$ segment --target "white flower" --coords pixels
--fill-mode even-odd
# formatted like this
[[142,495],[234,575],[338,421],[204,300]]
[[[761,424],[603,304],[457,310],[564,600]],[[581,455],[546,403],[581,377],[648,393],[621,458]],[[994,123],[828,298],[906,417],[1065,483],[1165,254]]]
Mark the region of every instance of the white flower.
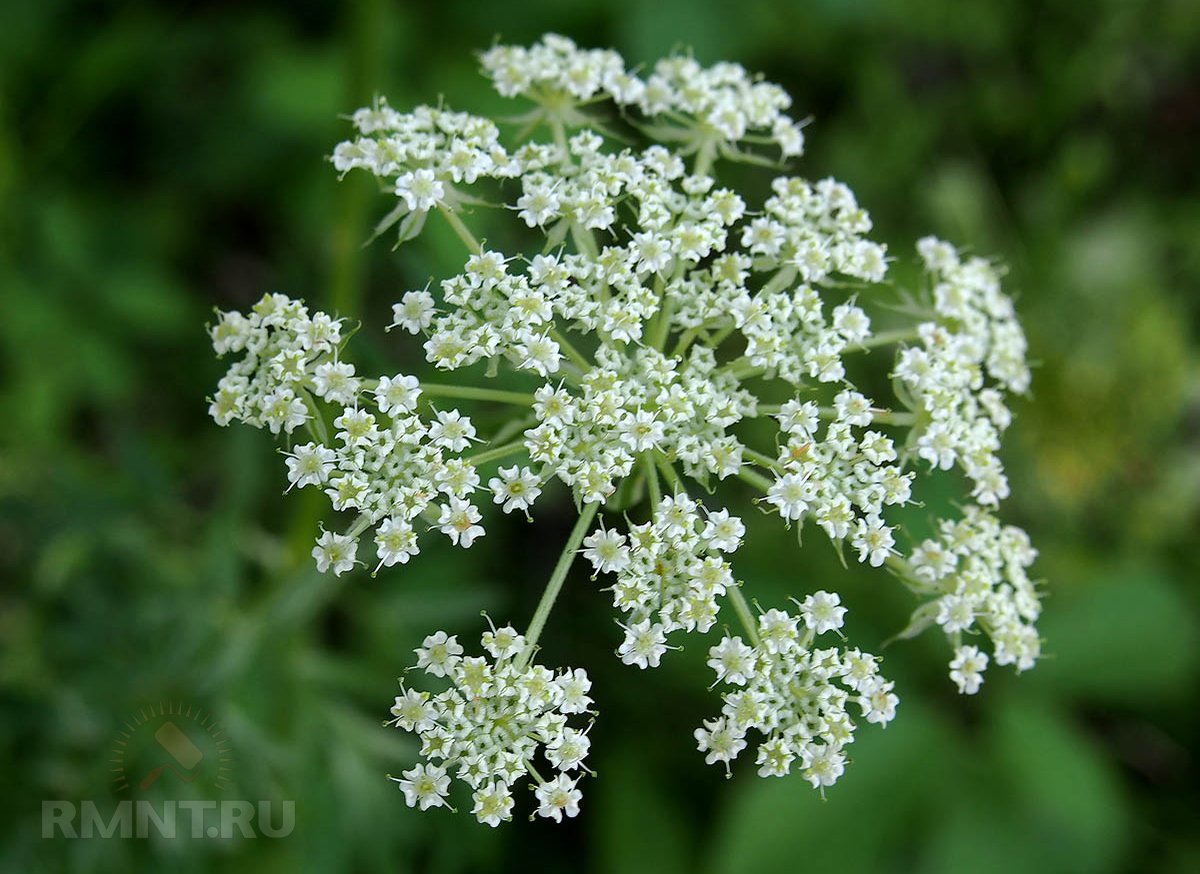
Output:
[[324,485],[335,465],[336,453],[324,446],[310,442],[296,447],[291,455],[287,456],[288,479],[293,486]]
[[720,510],[709,514],[702,536],[706,540],[714,547],[724,552],[730,553],[737,550],[745,533],[745,527],[740,518],[730,515],[727,510]]
[[409,209],[415,211],[426,211],[434,207],[443,199],[445,192],[442,182],[437,179],[432,170],[421,169],[414,172],[406,173],[397,178],[395,185],[396,194],[404,199]]
[[626,544],[625,536],[613,530],[599,529],[584,539],[583,544],[586,548],[583,554],[598,572],[622,572],[629,564],[629,548]]
[[456,410],[438,411],[436,421],[429,426],[429,437],[433,444],[455,452],[462,452],[475,437],[476,431],[470,420]]
[[801,614],[807,627],[811,629],[817,634],[822,634],[828,631],[833,631],[841,628],[846,611],[845,607],[840,606],[840,598],[837,594],[824,591],[819,591],[805,597],[800,608]]
[[578,815],[582,793],[575,788],[576,782],[563,773],[552,779],[539,785],[534,792],[539,803],[537,814],[561,822],[563,816],[574,817]]
[[662,655],[666,652],[665,635],[661,624],[645,620],[628,626],[623,626],[625,630],[625,639],[617,651],[623,663],[644,669],[658,666]]
[[415,650],[417,657],[417,667],[436,677],[447,676],[457,665],[464,650],[458,643],[456,636],[448,636],[444,631],[440,631],[426,637],[421,647]]
[[[837,593],[818,591],[795,603],[797,611],[747,609],[732,562],[748,528],[711,496],[732,476],[757,490],[756,505],[801,534],[809,517],[843,556],[847,542],[861,563],[886,568],[922,599],[909,630],[937,624],[956,650],[950,676],[963,693],[975,693],[989,661],[1026,671],[1040,656],[1038,585],[1028,575],[1036,553],[1023,531],[1000,524],[994,512],[1013,487],[1000,461],[1001,440],[1014,421],[1009,396],[1029,389],[1026,339],[996,265],[930,237],[916,245],[927,275],[906,300],[885,280],[893,255],[872,238],[872,218],[841,181],[777,174],[754,202],[724,185],[729,162],[769,163],[801,154],[805,140],[786,91],[734,63],[705,66],[683,52],[630,71],[621,57],[550,33],[531,46],[494,46],[480,56],[484,73],[502,96],[525,98],[536,124],[517,140],[490,119],[432,104],[399,111],[380,98],[352,115],[353,134],[330,155],[337,173],[365,172],[396,197],[376,229],[407,245],[430,223],[446,223],[465,247],[458,268],[393,303],[390,322],[441,375],[437,384],[399,373],[372,378],[357,371],[339,319],[279,294],[266,294],[244,313],[219,313],[210,331],[213,349],[230,363],[206,404],[218,425],[241,422],[285,436],[288,489],[314,486],[355,520],[344,535],[322,529],[312,554],[319,570],[341,574],[355,567],[359,537],[373,541],[379,571],[417,556],[419,527],[434,527],[464,549],[484,534],[484,512],[530,513],[558,479],[581,512],[552,578],[551,597],[579,552],[606,581],[624,636],[616,652],[625,664],[655,668],[680,637],[742,622],[744,639],[727,632],[708,654],[721,691],[720,713],[695,733],[708,762],[729,763],[751,743],[763,777],[799,772],[819,790],[839,779],[859,720],[886,726],[896,714],[898,696],[870,653],[816,642],[830,632],[840,638],[845,610]],[[411,806],[445,806],[450,778],[470,786],[476,819],[493,826],[513,817],[513,788],[536,781],[537,813],[556,819],[575,815],[590,740],[569,717],[592,712],[591,683],[582,669],[555,671],[533,664],[546,614],[541,608],[527,635],[489,623],[481,656],[468,655],[446,631],[428,636],[416,662],[442,689],[400,689],[392,724],[418,735],[423,763],[399,781]],[[928,469],[961,469],[972,503],[903,556],[894,523]],[[876,403],[861,391],[852,359],[868,351],[889,364],[894,396]],[[500,204],[484,245],[473,207]],[[532,232],[541,238],[525,252],[499,248]],[[431,407],[429,398],[461,398],[461,410]],[[962,646],[967,633],[991,650]],[[889,330],[873,334],[876,313]]]
[[374,393],[377,405],[381,413],[400,412],[412,412],[416,407],[417,401],[421,393],[418,380],[414,377],[399,374],[393,377],[381,377]]
[[512,658],[520,654],[525,649],[525,638],[521,635],[511,626],[504,626],[493,631],[485,632],[482,636],[482,644],[485,650],[496,659]]
[[973,646],[961,646],[956,650],[954,659],[950,662],[950,677],[956,685],[961,694],[976,694],[984,680],[983,672],[986,668],[989,660],[987,654]]
[[391,713],[395,719],[395,724],[405,730],[423,732],[433,728],[435,724],[434,718],[435,710],[429,702],[429,694],[410,689],[401,696],[396,696],[394,705],[391,709]]
[[720,644],[710,648],[710,655],[707,664],[715,670],[718,680],[736,685],[743,685],[754,669],[753,652],[740,638],[725,637]]
[[473,795],[474,804],[472,811],[479,822],[494,827],[498,826],[500,822],[511,820],[511,814],[514,802],[508,787],[504,782],[494,780],[476,789]]
[[393,305],[393,326],[399,327],[412,334],[417,334],[429,327],[432,322],[435,311],[435,303],[431,293],[424,291],[408,291],[401,297],[401,302]]
[[859,562],[869,562],[872,567],[879,567],[892,554],[895,541],[890,529],[877,514],[872,514],[859,522],[851,541],[853,546],[859,551]]
[[477,507],[462,498],[452,496],[448,503],[440,505],[440,514],[437,523],[441,531],[451,538],[451,542],[464,548],[469,548],[474,540],[485,535],[485,529],[477,523],[483,518]]
[[508,468],[499,468],[499,475],[489,480],[489,487],[494,495],[494,503],[503,505],[502,509],[506,514],[516,509],[527,511],[541,493],[540,480],[528,467],[513,466]]
[[391,567],[397,563],[404,564],[412,557],[419,553],[416,534],[410,523],[404,519],[388,518],[377,529],[375,539],[380,565]]
[[447,796],[450,779],[443,768],[433,765],[418,764],[411,769],[403,772],[403,779],[397,781],[409,807],[419,806],[421,810],[443,805]]
[[356,563],[357,542],[348,536],[326,531],[317,539],[317,545],[311,550],[319,572],[324,573],[331,571],[337,576],[352,569]]
[[746,746],[743,730],[737,724],[729,725],[724,717],[714,720],[705,720],[703,728],[696,729],[694,733],[699,752],[707,752],[705,759],[707,765],[722,761],[728,770],[729,765]]
[[784,520],[797,520],[802,518],[809,508],[810,502],[816,498],[816,491],[803,474],[789,473],[777,479],[771,486],[767,493],[767,502],[776,507]]

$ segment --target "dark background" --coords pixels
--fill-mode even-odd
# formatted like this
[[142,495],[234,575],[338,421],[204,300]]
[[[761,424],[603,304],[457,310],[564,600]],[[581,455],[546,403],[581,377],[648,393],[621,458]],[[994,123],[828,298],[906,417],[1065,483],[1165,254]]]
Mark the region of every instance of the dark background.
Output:
[[[103,3],[9,0],[0,12],[0,532],[0,870],[465,871],[500,869],[594,871],[1199,871],[1197,542],[1200,499],[1200,190],[1200,9],[1192,2],[1099,2],[674,0],[553,3]],[[544,512],[535,526],[499,520],[469,553],[431,544],[410,569],[320,578],[307,558],[322,502],[308,493],[282,499],[283,467],[268,434],[212,425],[204,401],[222,371],[202,330],[214,307],[245,307],[265,291],[281,291],[368,323],[357,353],[366,370],[419,368],[416,346],[380,331],[389,303],[462,254],[439,232],[399,252],[362,244],[385,205],[367,179],[338,180],[324,157],[349,129],[341,117],[381,92],[399,109],[445,96],[456,109],[509,112],[477,73],[474,54],[497,38],[527,44],[549,29],[621,51],[635,64],[688,45],[702,61],[736,60],[784,85],[813,122],[798,173],[847,181],[897,255],[929,231],[1005,261],[1038,367],[1004,453],[1015,490],[1002,515],[1028,529],[1043,553],[1034,571],[1048,581],[1044,661],[1025,677],[993,668],[978,699],[959,699],[945,675],[946,646],[933,636],[884,651],[903,700],[893,726],[861,730],[850,769],[824,802],[801,779],[760,780],[745,766],[729,782],[695,752],[690,730],[716,708],[697,647],[644,674],[618,664],[608,598],[580,572],[570,578],[546,636],[546,661],[584,666],[594,675],[600,715],[581,817],[562,827],[522,820],[492,832],[463,814],[411,812],[384,775],[408,767],[416,752],[404,736],[381,727],[396,679],[422,635],[438,627],[474,637],[480,608],[523,625],[570,525],[569,513]],[[288,839],[243,841],[41,840],[42,799],[88,799],[111,806],[109,750],[129,714],[158,701],[191,701],[221,721],[236,758],[234,783],[218,797],[296,800],[297,828]],[[805,550],[757,525],[736,569],[765,603],[821,587],[840,590],[852,611],[851,639],[869,649],[901,627],[911,604],[880,574],[846,573],[815,537]]]

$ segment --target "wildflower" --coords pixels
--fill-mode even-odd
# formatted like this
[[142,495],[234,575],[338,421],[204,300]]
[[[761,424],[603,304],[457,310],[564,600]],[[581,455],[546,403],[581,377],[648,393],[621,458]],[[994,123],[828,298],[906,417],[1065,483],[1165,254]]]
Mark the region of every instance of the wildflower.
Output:
[[[479,57],[483,72],[500,95],[532,102],[521,142],[484,117],[429,104],[401,112],[380,99],[352,114],[353,133],[331,156],[336,173],[369,173],[394,200],[377,229],[407,243],[430,221],[445,221],[466,248],[457,268],[393,302],[390,322],[443,377],[432,383],[404,373],[360,374],[340,318],[279,294],[267,294],[245,312],[221,312],[209,331],[215,352],[232,359],[208,403],[218,425],[241,422],[282,436],[288,488],[317,487],[345,524],[320,530],[312,553],[318,570],[340,575],[355,568],[360,538],[374,543],[376,572],[419,556],[422,538],[443,536],[464,549],[486,534],[484,509],[531,516],[558,480],[580,511],[529,628],[490,626],[475,657],[446,632],[432,633],[416,651],[416,668],[446,688],[426,691],[403,686],[391,710],[395,726],[418,735],[423,762],[397,780],[410,807],[447,807],[452,779],[469,786],[472,815],[490,827],[512,818],[517,783],[532,778],[537,814],[557,820],[577,815],[590,740],[569,718],[592,713],[591,682],[581,668],[556,673],[533,663],[542,627],[578,553],[604,581],[623,631],[615,653],[625,664],[652,669],[687,636],[740,621],[743,637],[727,631],[707,653],[721,693],[721,712],[693,734],[707,761],[727,767],[751,744],[762,777],[796,773],[822,792],[842,776],[858,719],[886,726],[896,715],[899,695],[872,655],[852,646],[819,646],[823,634],[842,635],[846,608],[835,592],[815,591],[785,610],[750,611],[732,564],[748,528],[722,505],[723,482],[735,477],[756,490],[757,504],[801,535],[811,522],[844,555],[896,576],[924,600],[905,635],[937,625],[954,651],[949,676],[963,694],[976,694],[990,662],[1027,670],[1039,658],[1039,593],[1027,574],[1036,554],[1024,532],[998,522],[997,510],[1012,488],[998,456],[1014,396],[1030,388],[1025,338],[997,266],[929,236],[915,245],[928,286],[898,308],[886,274],[896,256],[873,238],[872,219],[845,183],[779,172],[754,202],[722,184],[722,162],[768,163],[801,155],[805,139],[785,91],[731,62],[706,66],[682,53],[632,71],[618,54],[549,34],[531,46],[494,46]],[[926,468],[965,473],[971,496],[962,516],[906,540],[896,521]],[[877,403],[852,382],[851,357],[883,346],[896,396]],[[514,231],[480,242],[467,206],[499,202]],[[513,407],[511,420],[493,425],[492,409],[472,422],[473,403]],[[481,388],[468,375],[503,373],[512,389]],[[496,246],[521,234],[539,237],[526,255]],[[610,136],[608,126],[626,123],[629,137]]]

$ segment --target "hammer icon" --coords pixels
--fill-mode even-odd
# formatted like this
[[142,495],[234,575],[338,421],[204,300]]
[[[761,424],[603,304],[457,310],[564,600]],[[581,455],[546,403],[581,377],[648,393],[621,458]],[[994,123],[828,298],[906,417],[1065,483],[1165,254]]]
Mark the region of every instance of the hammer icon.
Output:
[[180,767],[168,762],[153,769],[140,781],[139,788],[145,790],[152,786],[168,768],[184,782],[192,782],[196,775],[189,772],[203,759],[203,753],[173,722],[167,721],[155,732],[154,738]]

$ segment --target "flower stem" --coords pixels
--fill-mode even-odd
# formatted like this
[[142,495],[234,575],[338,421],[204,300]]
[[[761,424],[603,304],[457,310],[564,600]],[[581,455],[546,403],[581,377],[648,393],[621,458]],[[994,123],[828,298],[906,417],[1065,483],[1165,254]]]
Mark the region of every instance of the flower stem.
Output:
[[654,455],[658,468],[676,495],[686,492],[686,488],[679,474],[676,472],[666,456],[659,451],[655,451]]
[[760,645],[760,640],[757,627],[748,603],[741,591],[740,585],[735,584],[727,589],[732,605],[749,637],[755,646]]
[[525,444],[523,440],[519,440],[494,447],[464,459],[466,463],[476,466],[517,454],[525,450]]
[[[871,410],[872,422],[900,426],[911,426],[916,424],[917,418],[915,413],[897,412],[886,410]],[[839,414],[835,407],[819,407],[818,415],[826,419],[837,419]]]
[[420,387],[424,395],[435,397],[447,397],[490,401],[521,406],[531,406],[534,401],[533,395],[524,393],[468,386],[421,382]]
[[768,491],[772,484],[771,480],[764,476],[746,467],[742,467],[737,471],[737,476],[747,482],[764,492]]
[[652,513],[656,510],[661,500],[661,489],[659,481],[657,468],[655,464],[653,452],[646,452],[642,457],[645,477],[648,489]]
[[857,349],[869,349],[901,342],[911,342],[920,338],[916,328],[902,329],[878,333],[857,344],[847,347],[847,351],[853,351]]
[[750,458],[750,460],[761,466],[773,471],[776,471],[781,467],[776,459],[747,447],[743,446],[743,453]]
[[481,245],[455,212],[440,203],[437,208],[447,222],[472,253],[480,253],[482,249]]
[[557,343],[570,360],[576,364],[584,374],[593,369],[592,363],[559,331],[557,327],[551,327],[549,333],[551,338]]
[[579,517],[570,534],[536,610],[526,633],[526,649],[519,662],[520,669],[526,667],[532,658],[538,640],[576,554],[600,506],[595,503],[589,503],[584,505]]

